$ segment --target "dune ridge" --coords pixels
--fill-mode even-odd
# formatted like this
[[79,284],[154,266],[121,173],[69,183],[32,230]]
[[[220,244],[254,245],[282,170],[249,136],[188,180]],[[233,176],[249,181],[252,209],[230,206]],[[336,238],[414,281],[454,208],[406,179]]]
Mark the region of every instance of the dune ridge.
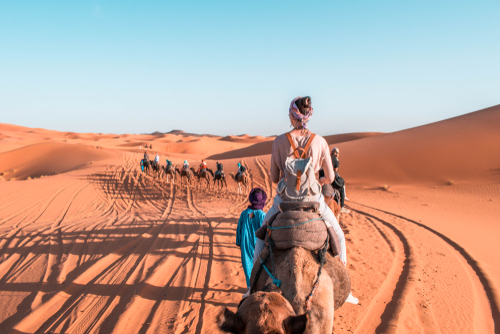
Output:
[[500,104],[489,108],[438,122],[357,141],[339,144],[343,166],[343,175],[355,182],[394,182],[392,183],[437,182],[443,183],[451,181],[482,179],[491,180],[500,167],[500,154],[494,154],[500,151]]

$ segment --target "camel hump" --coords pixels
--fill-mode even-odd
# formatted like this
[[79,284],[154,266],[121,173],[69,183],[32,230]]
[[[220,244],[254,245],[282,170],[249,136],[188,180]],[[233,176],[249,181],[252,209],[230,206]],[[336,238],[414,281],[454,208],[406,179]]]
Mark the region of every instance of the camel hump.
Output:
[[[295,210],[290,210],[280,213],[276,218],[272,224],[271,231],[271,236],[277,249],[289,249],[293,247],[301,247],[307,250],[312,251],[319,249],[324,245],[328,234],[325,223],[317,210],[315,205],[306,206],[307,202],[301,203],[294,203],[286,204],[279,207],[295,206]],[[305,207],[311,209],[311,211],[296,210],[301,204],[303,209]]]

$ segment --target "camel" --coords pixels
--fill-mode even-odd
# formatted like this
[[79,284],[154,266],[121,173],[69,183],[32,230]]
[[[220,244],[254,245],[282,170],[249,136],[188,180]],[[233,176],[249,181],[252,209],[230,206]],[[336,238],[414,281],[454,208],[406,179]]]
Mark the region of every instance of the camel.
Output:
[[180,172],[176,167],[176,172],[179,173],[179,174],[181,178],[181,186],[183,183],[184,178],[187,178],[187,184],[190,185],[191,183],[191,174],[189,169],[185,169],[183,168]]
[[170,180],[170,177],[172,177],[172,183],[176,184],[175,183],[175,176],[176,172],[179,173],[178,169],[173,166],[172,165],[169,169],[168,166],[166,166],[163,168],[163,172],[167,179],[167,184]]
[[[309,251],[301,247],[295,247],[285,250],[273,248],[271,256],[268,245],[261,254],[264,264],[277,279],[282,278],[281,290],[275,286],[273,291],[281,294],[283,298],[278,298],[274,295],[270,295],[269,286],[277,282],[258,264],[254,266],[251,277],[252,287],[252,294],[241,302],[236,313],[225,308],[219,315],[217,319],[219,328],[229,333],[332,333],[333,327],[334,311],[343,305],[351,290],[351,286],[349,274],[345,266],[339,258],[335,258],[326,248],[316,251]],[[325,201],[339,220],[340,214],[340,205],[335,199],[336,195],[340,198],[330,185],[325,185],[322,190]],[[319,254],[324,254],[324,264],[322,269]],[[309,305],[306,299],[312,294]],[[288,304],[292,307],[293,313],[289,311]],[[258,312],[263,308],[267,312]],[[271,304],[270,299],[276,301]]]
[[141,160],[141,161],[143,164],[143,172],[147,175],[149,174],[150,168],[151,166],[148,160],[144,159]]
[[150,165],[154,175],[152,176],[160,178],[162,173],[163,169],[160,163],[156,164],[154,164],[154,161],[150,161]]
[[242,184],[245,189],[245,193],[247,192],[248,180],[248,178],[246,174],[244,173],[240,173],[237,179],[233,173],[229,173],[229,174],[231,177],[237,184],[238,185],[237,194],[243,193],[242,190]]
[[220,190],[224,187],[225,184],[227,190],[227,183],[225,178],[225,174],[220,172],[216,172],[213,179],[213,185],[214,189],[216,185],[216,182],[219,187],[219,191]]
[[205,168],[207,169],[200,171],[202,172],[198,172],[192,167],[190,168],[193,174],[197,179],[197,185],[202,186],[201,184],[201,180],[205,180],[207,184],[207,188],[210,188],[210,174],[211,174],[213,178],[214,175],[211,169]]
[[[305,333],[309,334],[318,333],[332,333],[333,329],[334,311],[343,305],[348,296],[351,289],[350,278],[347,270],[343,263],[337,258],[333,258],[330,252],[325,253],[325,263],[315,289],[313,291],[320,267],[320,263],[317,258],[316,252],[306,250],[300,247],[293,247],[287,250],[273,249],[273,257],[276,277],[282,279],[281,289],[275,287],[269,291],[269,284],[274,285],[273,281],[263,269],[253,287],[253,293],[241,302],[236,313],[224,308],[217,317],[218,325],[221,330],[231,333],[267,333],[294,334]],[[252,282],[254,281],[260,266],[256,264],[252,271]],[[264,262],[267,268],[272,268],[271,260],[268,256]],[[308,306],[306,301],[311,292],[314,292]],[[268,251],[266,247],[261,255]],[[281,294],[283,299],[276,295]]]
[[322,186],[322,191],[324,198],[324,200],[334,214],[338,222],[340,222],[340,214],[341,210],[340,201],[340,192],[332,187],[330,184],[326,184]]

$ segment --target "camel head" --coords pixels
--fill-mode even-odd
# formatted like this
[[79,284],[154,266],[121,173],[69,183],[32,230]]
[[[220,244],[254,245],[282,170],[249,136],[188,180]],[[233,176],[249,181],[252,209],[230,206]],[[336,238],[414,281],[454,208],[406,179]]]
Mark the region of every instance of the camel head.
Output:
[[307,314],[297,316],[289,302],[283,297],[279,289],[276,287],[273,289],[267,289],[267,291],[260,291],[252,294],[241,302],[236,314],[226,308],[225,307],[217,317],[217,324],[221,330],[229,333],[240,334],[256,334],[260,333],[275,334],[301,334],[305,331],[308,320]]

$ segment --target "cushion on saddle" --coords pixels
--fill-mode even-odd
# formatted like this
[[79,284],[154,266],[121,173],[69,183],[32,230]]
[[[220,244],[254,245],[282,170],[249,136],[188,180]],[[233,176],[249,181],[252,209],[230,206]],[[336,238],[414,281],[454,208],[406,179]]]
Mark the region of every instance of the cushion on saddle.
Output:
[[301,211],[318,212],[319,208],[319,203],[317,202],[283,202],[279,204],[279,208],[281,212],[292,211]]
[[288,249],[294,247],[300,247],[312,251],[321,248],[327,238],[327,230],[324,222],[318,212],[319,203],[311,202],[301,202],[297,203],[285,202],[280,204],[280,208],[283,212],[279,213],[272,224],[271,236],[277,249]]

